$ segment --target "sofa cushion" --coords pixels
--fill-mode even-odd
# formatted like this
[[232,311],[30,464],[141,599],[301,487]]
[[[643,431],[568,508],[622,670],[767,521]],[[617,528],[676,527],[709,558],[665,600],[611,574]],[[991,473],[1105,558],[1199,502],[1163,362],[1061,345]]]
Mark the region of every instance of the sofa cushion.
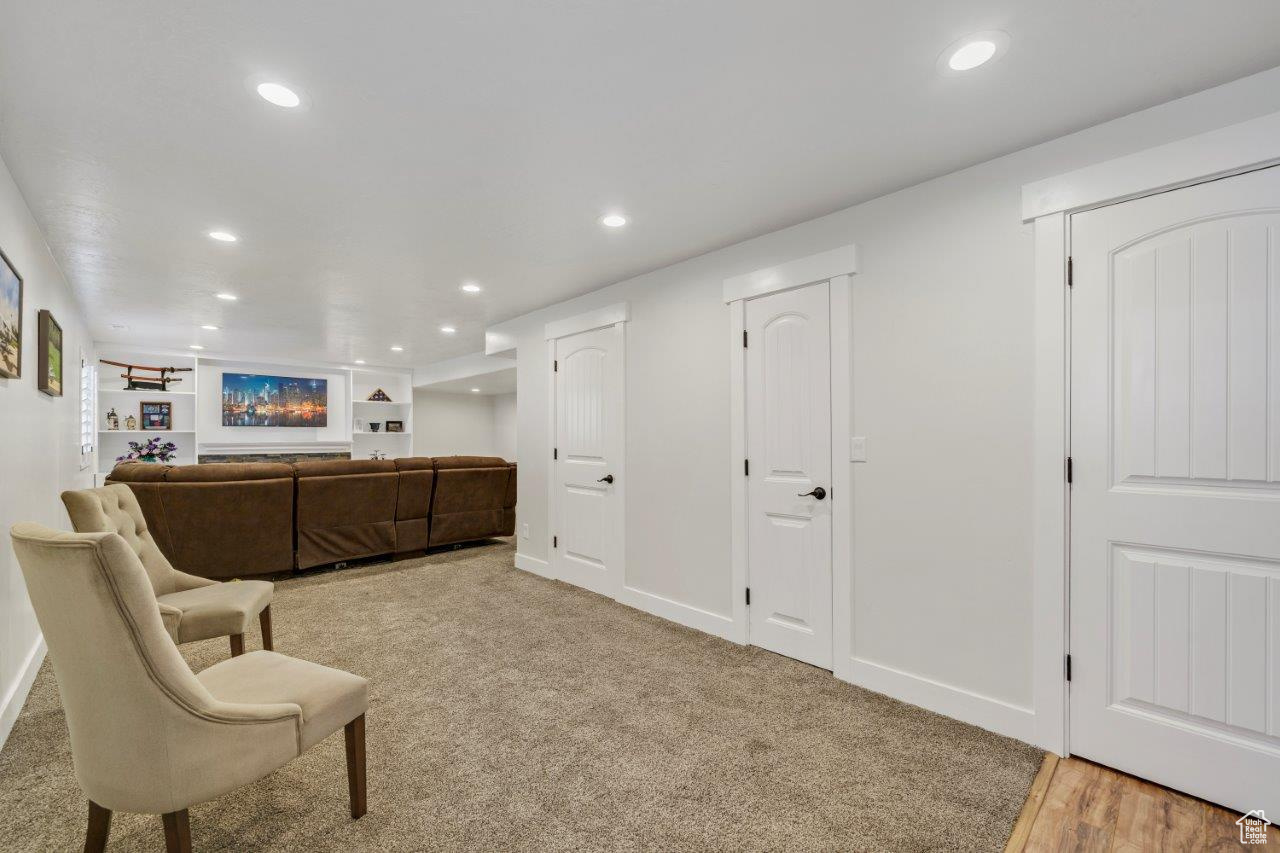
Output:
[[246,481],[276,479],[292,479],[294,474],[291,465],[280,463],[208,463],[170,467],[164,479],[168,482],[215,482]]

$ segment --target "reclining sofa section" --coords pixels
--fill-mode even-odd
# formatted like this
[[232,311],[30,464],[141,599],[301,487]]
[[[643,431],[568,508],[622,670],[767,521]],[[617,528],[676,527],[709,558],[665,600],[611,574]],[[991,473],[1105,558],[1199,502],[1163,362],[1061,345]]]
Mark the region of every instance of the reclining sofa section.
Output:
[[121,463],[109,474],[107,483],[125,483],[135,492],[159,547],[179,570],[214,579],[245,577],[313,567],[351,559],[411,551],[515,533],[516,465],[494,457],[414,457],[394,460],[359,460],[171,466],[151,463]]

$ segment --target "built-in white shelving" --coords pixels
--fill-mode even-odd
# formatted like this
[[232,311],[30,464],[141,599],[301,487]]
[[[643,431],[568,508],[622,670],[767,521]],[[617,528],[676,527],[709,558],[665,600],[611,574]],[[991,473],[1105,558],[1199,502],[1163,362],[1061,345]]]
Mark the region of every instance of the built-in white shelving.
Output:
[[[194,464],[202,453],[324,452],[349,451],[354,459],[368,459],[377,453],[388,459],[412,455],[412,387],[411,372],[385,368],[353,368],[304,364],[273,359],[138,348],[98,343],[98,357],[133,364],[191,368],[176,374],[182,379],[169,390],[127,390],[124,368],[99,363],[96,421],[98,432],[98,477],[99,483],[129,449],[128,443],[156,436],[173,442],[178,447],[174,464]],[[255,430],[248,430],[243,441],[229,440],[225,434],[215,435],[219,418],[209,416],[220,409],[221,397],[217,389],[200,387],[198,376],[204,371],[208,383],[219,365],[230,367],[247,364],[259,365],[281,375],[311,375],[315,373],[337,374],[346,387],[330,393],[329,423],[340,425],[339,434],[287,441],[260,437]],[[140,423],[142,402],[167,402],[172,405],[172,430],[125,429],[126,418],[132,414]],[[404,423],[404,432],[385,432],[385,421],[398,420]],[[107,412],[115,410],[121,428],[107,430]],[[389,402],[366,399],[379,387],[393,399]],[[375,421],[384,427],[375,433],[366,428]]]

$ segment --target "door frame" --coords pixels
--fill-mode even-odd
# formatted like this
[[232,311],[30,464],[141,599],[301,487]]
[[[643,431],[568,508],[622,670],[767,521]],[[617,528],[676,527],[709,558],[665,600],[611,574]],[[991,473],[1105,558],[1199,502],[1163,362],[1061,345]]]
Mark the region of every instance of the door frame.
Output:
[[743,340],[745,329],[745,302],[751,299],[823,282],[829,282],[830,320],[831,448],[832,470],[831,496],[832,516],[832,611],[833,676],[851,681],[852,655],[852,553],[853,531],[852,472],[848,442],[852,434],[852,277],[859,271],[857,246],[849,245],[724,280],[723,298],[728,308],[730,379],[729,477],[731,500],[731,579],[733,599],[731,641],[749,644],[749,625],[745,594],[748,578],[748,526],[747,485],[743,465],[746,454],[746,370]]
[[[617,330],[619,341],[620,406],[622,419],[619,458],[614,466],[616,481],[613,488],[617,517],[616,527],[618,563],[617,578],[610,578],[610,594],[616,599],[625,586],[626,542],[625,494],[628,481],[626,474],[626,325],[630,318],[629,303],[623,302],[605,306],[577,315],[545,324],[545,373],[549,387],[548,442],[545,448],[546,458],[552,461],[558,438],[557,433],[556,344],[559,339],[586,332],[612,327]],[[547,479],[548,538],[558,535],[559,519],[559,506],[553,467]],[[547,545],[548,562],[545,577],[560,580],[558,551],[548,540]]]
[[1070,493],[1066,478],[1066,459],[1071,455],[1070,408],[1071,382],[1069,261],[1071,254],[1071,214],[1265,168],[1280,165],[1280,111],[1022,186],[1022,221],[1033,225],[1034,238],[1035,345],[1033,443],[1033,698],[1036,745],[1062,756],[1070,755],[1069,699],[1065,665],[1070,648]]

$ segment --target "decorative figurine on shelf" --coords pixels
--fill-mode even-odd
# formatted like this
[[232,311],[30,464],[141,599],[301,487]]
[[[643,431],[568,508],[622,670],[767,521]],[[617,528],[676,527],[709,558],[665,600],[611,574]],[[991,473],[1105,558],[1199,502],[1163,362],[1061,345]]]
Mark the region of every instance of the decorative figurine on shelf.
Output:
[[125,418],[125,429],[128,431],[137,431],[137,418],[131,414]]
[[369,431],[375,433],[379,432],[381,424],[380,422],[369,422],[368,427]]
[[112,407],[106,415],[107,430],[112,431],[119,431],[119,419],[117,414]]
[[353,431],[356,433],[363,433],[365,430],[364,421],[360,418],[356,418],[354,421],[354,427]]
[[368,401],[379,402],[392,402],[391,398],[386,393],[383,389],[378,388],[368,396]]
[[386,456],[384,452],[379,450],[375,450],[370,453],[370,458],[374,460],[385,460]]

